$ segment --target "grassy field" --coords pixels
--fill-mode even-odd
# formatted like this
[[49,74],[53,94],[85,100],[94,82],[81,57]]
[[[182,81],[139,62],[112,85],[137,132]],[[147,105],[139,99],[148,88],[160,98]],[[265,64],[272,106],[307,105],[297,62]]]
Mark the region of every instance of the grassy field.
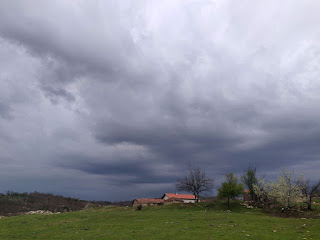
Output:
[[320,199],[314,199],[313,201],[317,203],[320,203]]
[[267,239],[320,239],[320,219],[282,218],[274,217],[262,212],[258,209],[248,209],[241,206],[237,203],[233,203],[231,213],[220,209],[225,209],[225,205],[219,202],[213,204],[203,203],[196,205],[173,205],[154,207],[145,207],[140,211],[130,207],[107,207],[60,214],[44,215],[27,215],[3,218],[0,219],[0,239],[66,239],[70,240],[91,239],[202,239],[254,239],[258,240]]

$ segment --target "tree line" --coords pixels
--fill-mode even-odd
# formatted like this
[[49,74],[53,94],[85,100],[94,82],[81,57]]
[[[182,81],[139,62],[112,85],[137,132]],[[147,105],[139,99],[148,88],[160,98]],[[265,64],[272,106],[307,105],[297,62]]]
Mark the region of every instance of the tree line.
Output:
[[[267,180],[263,177],[258,177],[256,173],[256,168],[250,165],[245,171],[245,173],[239,178],[232,173],[227,174],[218,191],[218,197],[223,198],[227,198],[228,210],[230,200],[244,194],[245,186],[247,189],[247,193],[250,197],[250,203],[258,207],[271,208],[280,208],[283,210],[289,209],[302,203],[306,203],[308,211],[312,209],[312,202],[313,198],[320,195],[320,180],[313,183],[302,174],[295,175],[294,170],[290,170],[282,169],[281,172],[276,181]],[[198,167],[189,166],[188,173],[182,178],[177,181],[176,187],[178,191],[184,191],[193,193],[198,201],[200,198],[200,193],[203,192],[210,191],[213,187],[214,179],[207,176],[204,170],[202,170]]]

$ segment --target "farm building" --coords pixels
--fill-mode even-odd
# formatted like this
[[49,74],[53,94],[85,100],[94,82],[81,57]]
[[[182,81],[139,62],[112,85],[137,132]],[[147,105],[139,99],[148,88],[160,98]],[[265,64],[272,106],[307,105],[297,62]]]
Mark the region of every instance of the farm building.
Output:
[[133,203],[131,204],[135,207],[136,206],[142,205],[143,206],[152,206],[163,205],[165,200],[164,199],[154,198],[145,198],[143,199],[134,199]]
[[154,206],[166,204],[181,203],[194,203],[197,201],[194,195],[190,194],[185,194],[169,193],[165,193],[162,198],[148,198],[134,199],[133,203],[132,201],[132,206],[140,206],[138,205],[145,206]]
[[163,199],[167,201],[170,199],[172,202],[174,198],[175,199],[180,202],[181,200],[185,203],[195,203],[197,200],[195,196],[196,195],[189,194],[185,194],[169,193],[165,193],[162,198]]

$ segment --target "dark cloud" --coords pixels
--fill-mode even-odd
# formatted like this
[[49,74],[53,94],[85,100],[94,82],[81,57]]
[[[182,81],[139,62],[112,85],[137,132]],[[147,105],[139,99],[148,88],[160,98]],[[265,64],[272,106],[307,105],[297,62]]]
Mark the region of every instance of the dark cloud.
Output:
[[200,166],[219,183],[225,173],[232,171],[240,175],[250,162],[257,166],[259,173],[274,176],[281,167],[292,168],[309,173],[310,178],[316,178],[315,169],[320,167],[320,131],[318,106],[320,101],[319,66],[320,54],[318,1],[286,1],[280,4],[276,1],[245,2],[240,5],[229,0],[199,1],[133,1],[122,2],[84,1],[27,2],[17,1],[0,2],[0,147],[2,177],[9,185],[0,185],[0,190],[40,190],[73,195],[81,198],[114,200],[158,196],[164,191],[174,191],[175,180],[184,173],[189,164]]
[[53,103],[55,103],[57,102],[57,98],[62,98],[68,101],[72,101],[71,102],[75,101],[75,97],[69,92],[64,89],[55,89],[51,87],[45,87],[41,88],[45,91],[47,97],[51,99]]
[[101,159],[97,163],[94,158],[86,156],[64,156],[63,159],[68,161],[57,164],[61,167],[66,168],[76,169],[90,174],[94,174],[106,176],[115,176],[120,177],[111,183],[120,186],[124,184],[128,184],[132,185],[142,183],[148,184],[153,183],[170,183],[175,182],[177,178],[174,176],[168,176],[159,174],[151,162],[146,159],[143,160],[139,159],[130,159],[130,162],[127,160],[119,158],[119,159],[111,161],[106,161],[106,159]]

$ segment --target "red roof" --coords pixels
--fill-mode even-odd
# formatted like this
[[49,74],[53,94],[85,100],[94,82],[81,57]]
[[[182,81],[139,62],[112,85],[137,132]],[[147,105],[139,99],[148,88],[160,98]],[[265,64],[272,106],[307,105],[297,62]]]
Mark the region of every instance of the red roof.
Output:
[[195,196],[191,194],[181,194],[169,193],[165,193],[165,195],[166,195],[170,198],[186,199],[195,199]]
[[163,203],[164,201],[164,199],[149,198],[149,199],[147,198],[143,198],[145,199],[134,199],[140,204],[156,204]]

